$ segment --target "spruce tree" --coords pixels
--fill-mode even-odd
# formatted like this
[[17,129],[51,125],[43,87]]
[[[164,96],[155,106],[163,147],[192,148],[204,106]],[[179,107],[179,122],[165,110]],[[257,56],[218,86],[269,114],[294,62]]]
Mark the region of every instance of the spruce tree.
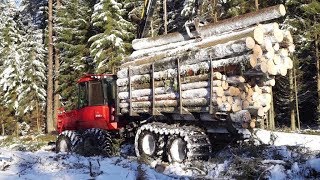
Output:
[[113,66],[119,65],[120,61],[124,59],[125,55],[129,54],[131,47],[131,41],[135,35],[132,32],[133,27],[132,23],[128,22],[124,17],[127,16],[127,12],[124,7],[123,4],[114,0],[102,0],[94,6],[94,12],[92,15],[92,19],[91,21],[96,32],[96,34],[89,39],[90,47],[90,54],[93,59],[96,66],[96,72],[101,73],[110,72]]
[[285,21],[285,25],[289,28],[293,36],[296,47],[296,51],[293,57],[296,61],[296,66],[298,78],[298,91],[300,114],[302,114],[301,118],[301,122],[307,125],[311,125],[316,123],[318,118],[317,108],[319,103],[319,100],[317,86],[317,72],[318,74],[317,65],[316,50],[315,46],[317,41],[319,42],[318,38],[315,37],[319,34],[319,21],[315,21],[314,17],[316,16],[319,17],[320,10],[319,9],[319,2],[312,0],[305,1],[303,0],[290,0],[286,2],[287,12],[287,17]]
[[76,93],[77,91],[76,85],[76,81],[87,72],[90,64],[90,58],[88,58],[90,54],[89,48],[87,44],[88,39],[92,34],[92,28],[90,22],[94,1],[80,0],[65,0],[61,2],[61,6],[56,12],[54,24],[55,24],[54,31],[55,29],[55,47],[59,48],[60,54],[60,62],[59,81],[60,85],[59,88],[59,92],[63,99],[67,99],[65,106],[67,109],[76,108],[75,106],[77,101]]
[[44,46],[42,41],[43,37],[42,30],[35,26],[34,23],[32,14],[28,10],[30,5],[27,1],[23,1],[21,6],[18,11],[15,6],[6,5],[6,11],[3,11],[1,22],[0,30],[2,33],[0,35],[0,42],[3,46],[0,50],[3,61],[1,65],[1,75],[0,84],[3,100],[1,105],[10,111],[10,113],[15,121],[31,123],[35,118],[32,117],[33,112],[37,109],[43,109],[45,105],[45,97],[46,95],[44,90],[45,82],[45,68],[44,61],[45,55]]
[[16,10],[13,5],[5,3],[1,4],[0,29],[0,57],[1,61],[0,72],[0,94],[2,98],[1,103],[1,114],[8,116],[1,121],[3,129],[4,127],[5,132],[11,134],[14,130],[14,128],[16,123],[15,110],[18,106],[17,101],[17,95],[16,90],[19,83],[19,78],[17,74],[19,65],[19,57],[17,45],[21,40],[16,29],[16,22],[13,20],[16,16]]
[[320,22],[319,24],[320,18],[320,2],[316,0],[312,0],[308,2],[307,3],[307,4],[301,7],[301,8],[304,13],[303,14],[304,22],[305,26],[309,29],[304,33],[306,40],[306,45],[309,45],[311,51],[309,55],[316,66],[315,69],[315,74],[317,93],[317,104],[316,102],[317,110],[317,114],[316,121],[319,126],[320,124],[320,52]]
[[[18,114],[23,117],[26,117],[25,114],[30,113],[39,109],[43,109],[45,106],[46,91],[45,93],[46,75],[45,77],[46,71],[45,61],[46,59],[46,53],[44,45],[42,42],[43,36],[42,30],[37,28],[31,21],[32,18],[30,14],[25,14],[21,12],[20,18],[23,18],[24,23],[21,25],[21,29],[23,29],[24,36],[24,40],[21,44],[21,47],[25,53],[25,55],[22,59],[22,64],[23,71],[22,82],[18,90],[18,100],[20,108],[19,107]],[[35,119],[35,117],[28,117],[30,123],[31,119]],[[30,19],[26,19],[27,16]]]

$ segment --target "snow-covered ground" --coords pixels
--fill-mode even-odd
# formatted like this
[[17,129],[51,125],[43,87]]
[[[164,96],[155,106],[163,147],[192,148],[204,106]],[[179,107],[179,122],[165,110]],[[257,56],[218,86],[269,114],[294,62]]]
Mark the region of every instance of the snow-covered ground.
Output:
[[235,145],[229,145],[216,152],[213,158],[206,162],[196,161],[189,163],[182,164],[152,163],[153,167],[144,164],[138,161],[132,153],[132,146],[128,145],[122,147],[122,156],[109,158],[97,156],[95,157],[87,157],[71,154],[57,154],[47,150],[45,146],[40,150],[34,152],[26,151],[17,151],[14,145],[0,148],[0,179],[96,179],[191,179],[195,178],[214,179],[304,179],[320,179],[320,136],[277,132],[273,133],[266,131],[259,131],[258,135],[261,142],[270,144],[264,145],[255,146],[242,143]]
[[137,164],[137,161],[116,157],[111,158],[93,157],[88,158],[86,157],[76,155],[56,154],[52,152],[38,151],[33,153],[29,152],[14,151],[1,149],[0,160],[0,179],[19,179],[17,178],[34,180],[39,179],[87,179],[135,179],[139,175],[137,171],[144,171],[152,179],[169,179],[168,176],[158,173],[144,165]]

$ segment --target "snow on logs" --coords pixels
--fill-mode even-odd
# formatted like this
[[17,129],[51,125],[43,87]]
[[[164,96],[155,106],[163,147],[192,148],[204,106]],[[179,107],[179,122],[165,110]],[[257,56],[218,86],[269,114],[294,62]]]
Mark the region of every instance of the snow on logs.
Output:
[[[263,22],[278,18],[285,15],[286,13],[285,7],[281,4],[282,5],[278,5],[263,9],[243,15],[224,20],[217,23],[211,24],[201,27],[199,27],[198,32],[202,37],[208,37],[212,36],[219,35],[226,32],[230,32],[234,30],[245,28]],[[135,39],[132,43],[132,45],[135,50],[146,49],[150,48],[183,41],[190,39],[188,36],[177,32],[171,33],[161,36],[149,38]]]
[[270,20],[283,16],[285,12],[283,5],[278,5],[252,13],[205,26],[200,28],[199,32],[202,38],[192,39],[177,33],[133,41],[134,48],[139,50],[134,52],[120,68],[117,81],[120,113],[128,113],[132,111],[138,113],[152,113],[156,112],[175,113],[186,112],[227,112],[236,113],[248,109],[253,119],[264,119],[270,109],[272,99],[272,88],[275,84],[275,76],[280,75],[285,76],[293,66],[290,56],[294,51],[293,39],[289,31],[285,29],[281,29],[277,23],[263,24],[256,24],[263,21]]

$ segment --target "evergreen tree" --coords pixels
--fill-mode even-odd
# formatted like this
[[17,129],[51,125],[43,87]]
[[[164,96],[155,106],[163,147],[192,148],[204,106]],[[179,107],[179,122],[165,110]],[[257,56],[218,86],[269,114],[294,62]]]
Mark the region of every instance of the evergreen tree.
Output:
[[134,36],[132,32],[133,30],[133,25],[124,18],[128,12],[124,8],[123,4],[118,2],[114,0],[102,0],[94,6],[94,11],[91,21],[95,29],[96,34],[89,39],[90,47],[90,53],[93,58],[96,65],[96,72],[101,73],[110,72],[113,66],[119,65],[120,61],[124,58],[126,54],[130,53],[131,45],[131,41]]
[[320,53],[319,55],[320,49],[320,22],[319,24],[320,18],[320,2],[316,0],[311,0],[313,1],[309,1],[306,5],[301,7],[304,13],[303,16],[305,20],[304,22],[306,27],[309,29],[305,32],[305,36],[307,41],[307,45],[311,46],[310,47],[311,53],[309,54],[311,57],[316,66],[315,78],[317,83],[317,105],[316,103],[317,109],[317,115],[316,120],[318,125],[320,125]]
[[92,29],[90,25],[90,21],[92,12],[92,8],[94,4],[94,1],[78,0],[72,0],[68,1],[61,1],[61,7],[57,11],[54,22],[55,26],[54,28],[56,33],[55,42],[56,47],[60,49],[60,65],[59,84],[60,82],[59,91],[63,98],[67,99],[65,106],[67,108],[75,108],[77,97],[75,96],[77,91],[75,84],[76,80],[80,78],[85,72],[90,71],[88,68],[90,58],[86,58],[90,53],[89,48],[87,44],[88,39],[92,34]]
[[[46,94],[45,90],[46,78],[46,68],[45,63],[46,57],[44,45],[42,42],[43,36],[42,30],[37,28],[32,22],[32,18],[30,14],[24,14],[22,11],[20,14],[20,18],[23,18],[24,23],[20,25],[23,30],[24,40],[21,44],[21,47],[26,54],[22,59],[22,67],[23,69],[22,82],[20,86],[17,90],[19,94],[18,97],[19,107],[18,114],[21,116],[26,117],[25,115],[26,113],[34,111],[39,108],[42,109],[45,107],[45,102]],[[30,19],[26,19],[27,16]]]
[[299,94],[299,103],[300,111],[303,115],[301,118],[301,122],[307,125],[311,125],[315,123],[317,118],[318,95],[317,90],[317,66],[316,50],[315,46],[317,41],[316,35],[319,34],[319,21],[315,21],[314,17],[316,16],[319,17],[320,10],[319,9],[319,2],[311,0],[306,1],[302,0],[290,0],[286,2],[287,12],[287,17],[285,23],[286,26],[290,29],[293,36],[296,47],[296,51],[293,58],[297,61],[296,66],[298,77],[298,82],[300,82],[298,86]]
[[221,19],[224,19],[236,16],[250,12],[255,11],[255,1],[253,0],[222,0],[221,2],[222,6],[221,11]]
[[3,27],[1,29],[2,35],[1,40],[4,47],[3,48],[1,53],[3,57],[1,58],[4,60],[2,65],[1,72],[1,77],[0,84],[4,93],[3,102],[8,106],[12,107],[16,109],[18,106],[17,97],[17,93],[16,91],[21,82],[20,81],[21,78],[22,58],[25,54],[20,45],[24,40],[20,30],[18,30],[17,24],[15,20],[17,17],[16,9],[9,6],[6,7],[9,8],[12,13],[6,19],[3,23]]
[[15,129],[9,127],[14,127],[15,123],[15,108],[18,106],[17,101],[17,94],[15,90],[17,89],[17,84],[19,84],[18,75],[15,73],[20,72],[16,69],[19,68],[19,57],[17,45],[21,39],[18,34],[16,28],[16,24],[14,20],[16,14],[16,10],[13,5],[5,3],[0,6],[2,10],[0,13],[1,14],[0,23],[0,57],[1,61],[0,74],[0,93],[2,97],[1,106],[1,114],[5,114],[9,116],[1,121],[2,124],[9,133]]
[[2,106],[8,109],[15,120],[20,122],[24,121],[30,123],[34,120],[31,114],[37,109],[45,108],[45,97],[46,95],[44,90],[45,82],[44,47],[42,41],[42,32],[33,25],[32,16],[28,10],[29,5],[26,1],[21,3],[25,8],[16,9],[14,5],[6,5],[7,14],[2,14],[4,19],[1,19],[0,31],[2,32],[0,36],[0,42],[3,46],[0,50],[3,60],[1,68],[1,77],[0,81],[1,93],[3,97]]

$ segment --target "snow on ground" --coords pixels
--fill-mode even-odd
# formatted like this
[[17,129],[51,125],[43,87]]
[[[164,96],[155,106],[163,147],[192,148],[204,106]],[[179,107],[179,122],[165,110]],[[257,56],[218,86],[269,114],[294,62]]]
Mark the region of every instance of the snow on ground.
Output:
[[276,132],[268,131],[266,130],[256,129],[254,134],[256,135],[257,139],[259,139],[261,144],[271,144],[277,146],[282,146],[286,145],[293,146],[305,147],[312,151],[320,150],[320,136],[318,135],[311,135],[294,133]]
[[99,156],[95,157],[85,157],[76,155],[60,154],[55,154],[54,152],[38,151],[33,153],[29,152],[14,151],[6,149],[1,149],[0,160],[0,179],[28,179],[32,180],[41,179],[91,179],[93,178],[98,179],[136,179],[139,174],[138,171],[143,171],[149,178],[147,179],[170,179],[170,177],[156,172],[145,165],[138,164],[136,160],[132,160],[119,157],[105,158]]
[[[170,164],[163,162],[151,162],[152,167],[138,161],[130,144],[123,145],[120,152],[121,156],[114,157],[110,158],[98,156],[92,157],[85,157],[73,154],[57,154],[48,150],[48,147],[44,147],[39,150],[34,152],[26,151],[17,151],[18,146],[12,145],[0,148],[0,179],[68,179],[131,179],[191,179],[195,178],[206,179],[310,179],[320,179],[320,136],[289,133],[261,131],[255,134],[259,137],[261,145],[257,146],[249,145],[245,143],[230,144],[214,152],[213,158],[208,161],[194,161],[182,164],[176,163]],[[0,141],[4,138],[0,137]]]

